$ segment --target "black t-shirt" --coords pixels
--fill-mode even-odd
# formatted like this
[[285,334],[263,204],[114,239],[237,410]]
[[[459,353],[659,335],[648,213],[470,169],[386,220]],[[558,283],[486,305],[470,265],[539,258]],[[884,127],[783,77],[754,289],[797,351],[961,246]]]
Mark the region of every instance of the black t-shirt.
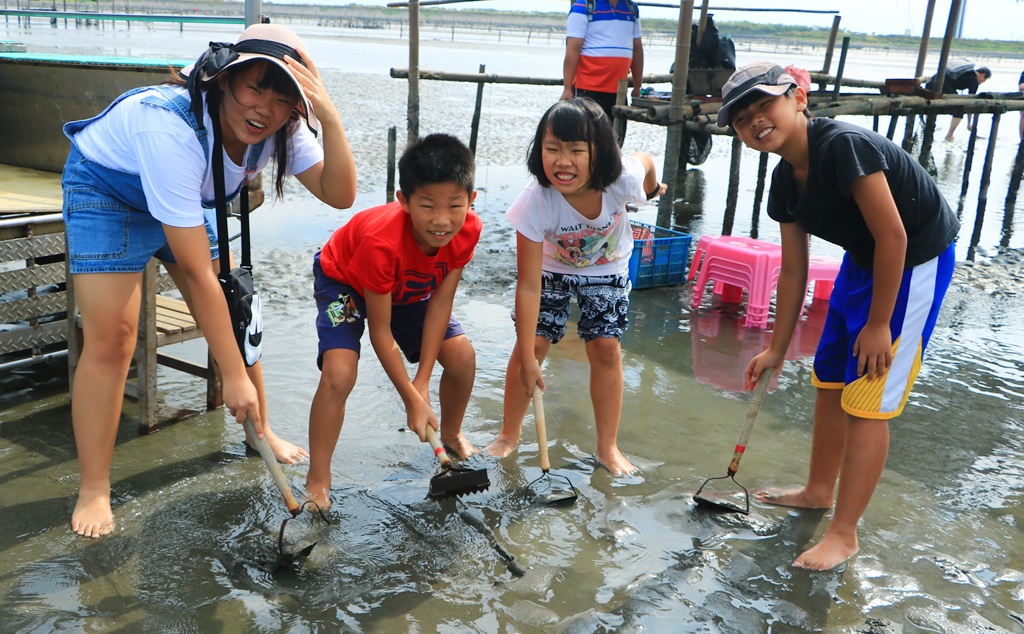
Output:
[[803,231],[840,246],[850,254],[857,265],[869,270],[873,268],[874,239],[852,195],[854,180],[883,170],[908,237],[905,266],[912,267],[932,259],[944,251],[957,235],[960,225],[932,178],[910,155],[884,136],[845,122],[821,118],[808,121],[809,171],[803,194],[798,198],[794,185],[791,165],[783,159],[774,169],[768,203],[768,215],[780,223],[795,222]]

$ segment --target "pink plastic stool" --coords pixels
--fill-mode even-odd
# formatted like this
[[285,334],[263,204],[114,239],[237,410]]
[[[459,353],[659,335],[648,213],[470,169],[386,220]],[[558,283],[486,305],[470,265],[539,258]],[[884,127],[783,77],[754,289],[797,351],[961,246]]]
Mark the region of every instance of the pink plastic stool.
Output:
[[834,284],[834,282],[840,269],[841,261],[835,259],[819,256],[811,256],[809,259],[808,274],[808,285],[814,282],[813,299],[829,300]]
[[704,259],[700,264],[696,282],[694,286],[691,307],[698,308],[701,302],[706,284],[710,280],[747,289],[748,297],[745,326],[755,328],[766,328],[771,298],[777,284],[781,267],[782,254],[780,245],[738,236],[701,237],[698,241],[695,260],[702,254]]
[[[702,261],[702,257],[711,242],[720,238],[721,236],[704,235],[699,237],[690,265],[687,279],[692,281],[698,272]],[[714,280],[713,284],[712,294],[721,296],[723,303],[740,303],[742,300],[742,287],[731,285],[718,280]]]

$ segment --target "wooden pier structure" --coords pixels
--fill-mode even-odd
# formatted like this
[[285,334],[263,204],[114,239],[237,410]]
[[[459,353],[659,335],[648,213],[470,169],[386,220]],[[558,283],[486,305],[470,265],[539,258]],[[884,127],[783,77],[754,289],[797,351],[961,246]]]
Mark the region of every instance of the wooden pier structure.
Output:
[[[878,132],[882,116],[889,119],[885,135],[892,140],[902,118],[904,126],[902,145],[907,152],[916,152],[919,162],[926,167],[932,163],[931,153],[936,117],[941,114],[975,115],[965,162],[960,207],[966,194],[978,135],[978,115],[991,115],[991,130],[986,148],[974,232],[968,259],[972,259],[983,222],[1000,117],[1010,111],[1024,111],[1024,96],[1020,93],[990,94],[980,97],[941,94],[957,21],[965,0],[952,0],[933,90],[920,87],[932,77],[923,75],[936,0],[928,2],[914,78],[872,81],[844,77],[851,37],[843,37],[836,74],[830,74],[842,16],[834,15],[822,69],[809,74],[817,89],[809,92],[809,113],[815,117],[862,115],[874,117],[874,129]],[[715,116],[721,105],[720,84],[702,95],[686,94],[687,79],[699,87],[714,82],[708,75],[722,73],[718,70],[689,69],[690,44],[698,44],[709,19],[710,0],[702,0],[696,30],[698,42],[692,43],[695,0],[684,0],[678,4],[640,2],[640,6],[678,7],[674,73],[644,75],[643,84],[672,83],[671,99],[655,102],[646,99],[639,105],[626,106],[627,79],[620,82],[618,104],[614,108],[616,119],[667,127],[664,167],[661,173],[668,190],[660,198],[657,225],[670,227],[679,180],[686,177],[687,148],[693,135],[733,136],[733,148],[723,234],[730,234],[739,180],[740,143],[729,128],[718,128]],[[482,65],[478,74],[419,69],[419,7],[482,0],[411,0],[391,2],[386,6],[409,8],[409,68],[391,70],[391,76],[409,81],[407,139],[419,136],[419,80],[469,82],[478,84],[478,95],[470,133],[476,139],[480,118],[480,94],[485,83],[561,86],[562,78],[540,78],[486,74]],[[1011,214],[1024,169],[1024,139],[1019,146],[1006,198],[1007,212]],[[767,155],[761,155],[754,203],[759,209],[766,175]],[[915,150],[916,120],[924,120],[920,146]]]

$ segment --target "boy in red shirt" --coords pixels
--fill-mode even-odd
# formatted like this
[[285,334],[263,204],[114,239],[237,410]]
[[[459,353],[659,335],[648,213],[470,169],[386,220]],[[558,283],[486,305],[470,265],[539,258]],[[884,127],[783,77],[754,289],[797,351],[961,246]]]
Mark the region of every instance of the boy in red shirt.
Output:
[[[451,316],[453,300],[463,267],[470,261],[481,233],[481,220],[470,207],[474,199],[474,160],[471,151],[455,137],[434,133],[412,144],[400,158],[398,201],[359,212],[333,234],[314,259],[314,296],[317,304],[318,362],[322,375],[310,411],[310,465],[306,482],[308,498],[324,509],[330,506],[331,462],[343,422],[346,401],[355,383],[364,323],[369,326],[370,341],[384,369],[404,402],[408,427],[424,442],[426,425],[438,430],[440,424],[428,397],[429,380],[436,360],[443,367],[439,395],[444,424],[439,433],[447,448],[464,458],[477,451],[461,433],[461,426],[475,379],[475,351],[459,323]],[[412,363],[420,364],[414,378],[410,380],[399,351]]]

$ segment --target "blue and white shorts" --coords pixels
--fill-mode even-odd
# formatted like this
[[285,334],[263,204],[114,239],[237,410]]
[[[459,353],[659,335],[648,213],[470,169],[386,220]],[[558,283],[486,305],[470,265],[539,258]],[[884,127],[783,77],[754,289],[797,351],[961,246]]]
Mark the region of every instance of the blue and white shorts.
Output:
[[933,259],[904,271],[897,299],[890,322],[893,362],[886,374],[872,380],[857,374],[858,359],[853,354],[853,345],[868,319],[873,291],[873,272],[857,266],[848,254],[844,258],[830,300],[828,313],[814,361],[812,383],[817,387],[827,389],[842,389],[842,407],[849,415],[870,419],[887,420],[901,413],[920,369],[924,352],[932,332],[955,265],[955,249],[952,243],[943,253]]

